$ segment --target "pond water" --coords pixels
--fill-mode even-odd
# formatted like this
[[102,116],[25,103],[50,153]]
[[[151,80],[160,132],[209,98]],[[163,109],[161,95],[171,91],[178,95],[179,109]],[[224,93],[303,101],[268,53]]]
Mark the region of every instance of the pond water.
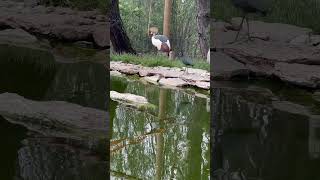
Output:
[[[31,100],[44,101],[59,100],[103,110],[107,112],[108,104],[108,85],[107,81],[109,74],[101,63],[95,63],[86,61],[76,62],[60,63],[49,61],[52,56],[44,56],[37,54],[38,50],[33,53],[25,53],[13,47],[12,51],[5,50],[6,54],[1,54],[3,59],[0,63],[0,94],[6,92],[15,93],[26,98]],[[43,134],[29,130],[22,126],[11,124],[0,114],[0,135],[2,144],[1,149],[0,179],[11,180],[9,179],[22,180],[40,180],[44,179],[79,180],[84,179],[103,180],[107,178],[108,161],[106,157],[107,151],[103,156],[99,154],[91,152],[84,148],[72,145],[71,140],[62,137],[44,133]],[[35,57],[44,62],[34,63]]]
[[258,180],[294,180],[309,179],[315,180],[320,179],[319,171],[320,163],[320,102],[315,100],[312,96],[312,91],[303,90],[298,88],[275,82],[255,81],[248,83],[229,83],[213,82],[212,104],[213,108],[212,125],[213,130],[211,134],[212,140],[211,154],[213,158],[211,166],[212,167],[213,179],[222,180],[245,180],[249,179]]
[[210,169],[209,129],[210,111],[209,102],[206,98],[197,96],[193,93],[182,90],[176,90],[160,88],[157,86],[145,83],[136,79],[116,77],[111,77],[111,90],[123,93],[130,93],[146,97],[149,102],[157,106],[156,110],[148,111],[139,111],[135,109],[116,102],[111,102],[110,109],[110,119],[113,125],[110,151],[111,155],[111,173],[112,179],[191,179],[209,179]]

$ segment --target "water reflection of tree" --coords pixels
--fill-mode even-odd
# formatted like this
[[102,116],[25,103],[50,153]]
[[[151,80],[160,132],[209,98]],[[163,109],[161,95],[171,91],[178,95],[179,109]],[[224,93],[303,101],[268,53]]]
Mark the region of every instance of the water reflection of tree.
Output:
[[[209,165],[209,142],[202,139],[208,139],[209,133],[209,113],[206,112],[206,100],[196,98],[192,95],[184,93],[184,91],[159,89],[157,86],[147,85],[135,82],[129,82],[125,92],[146,96],[151,103],[158,105],[158,115],[156,116],[119,105],[115,106],[116,112],[114,117],[113,142],[119,141],[126,142],[122,148],[112,155],[112,159],[111,166],[112,170],[126,174],[135,177],[146,179],[170,179],[174,178],[179,179],[194,179],[196,175],[200,175],[204,177],[203,179],[208,179],[209,173],[205,172]],[[192,161],[197,161],[197,166],[200,166],[200,172],[191,171],[192,167],[188,167]],[[197,137],[193,137],[194,133],[200,132]],[[190,146],[200,146],[198,147],[188,147]],[[194,153],[200,153],[196,156]],[[192,178],[188,175],[194,175]],[[189,174],[186,173],[190,170]]]

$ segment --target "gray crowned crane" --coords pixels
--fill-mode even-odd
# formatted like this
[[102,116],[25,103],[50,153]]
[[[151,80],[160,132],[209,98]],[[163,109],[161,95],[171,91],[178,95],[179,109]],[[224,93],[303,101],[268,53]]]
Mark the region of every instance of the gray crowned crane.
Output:
[[255,13],[260,14],[264,16],[266,16],[267,13],[271,5],[272,1],[273,0],[231,0],[233,4],[235,7],[240,9],[243,11],[243,15],[242,20],[239,27],[238,32],[234,41],[233,42],[237,41],[238,37],[244,21],[245,18],[246,20],[247,28],[247,32],[248,40],[252,40],[250,39],[249,28],[249,21],[247,15],[250,13]]
[[167,56],[169,56],[171,49],[170,42],[168,37],[164,35],[158,35],[158,28],[154,27],[151,27],[149,30],[149,35],[151,38],[151,39],[153,46],[155,46],[159,52],[166,53]]

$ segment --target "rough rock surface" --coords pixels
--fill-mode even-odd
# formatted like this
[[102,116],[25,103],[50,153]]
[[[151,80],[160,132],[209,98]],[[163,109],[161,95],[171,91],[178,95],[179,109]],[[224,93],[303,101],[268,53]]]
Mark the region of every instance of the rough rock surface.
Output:
[[100,146],[107,143],[108,127],[107,112],[74,104],[61,101],[48,101],[44,102],[28,100],[23,97],[16,94],[4,93],[0,95],[0,115],[7,120],[12,123],[21,125],[32,131],[34,131],[47,136],[67,138],[68,139],[73,140],[80,145],[93,150],[97,150],[102,147]]
[[163,78],[159,80],[159,84],[165,86],[181,87],[188,85],[189,84],[185,81],[179,78]]
[[243,25],[238,41],[234,43],[229,43],[234,40],[237,32],[236,30],[240,23],[240,18],[233,18],[231,24],[222,22],[213,22],[214,29],[213,34],[213,42],[216,52],[211,53],[212,59],[213,75],[213,79],[222,79],[227,80],[231,79],[235,76],[250,76],[248,75],[268,77],[274,76],[284,81],[300,86],[311,88],[320,88],[320,40],[319,35],[312,34],[312,30],[307,28],[303,28],[291,25],[275,23],[268,23],[257,21],[250,21],[250,33],[253,38],[253,41],[248,41],[246,36],[247,28]]
[[203,89],[210,89],[210,72],[200,69],[187,68],[187,71],[179,68],[159,67],[144,67],[140,65],[129,64],[121,62],[111,61],[110,64],[110,71],[117,71],[124,74],[131,75],[138,75],[148,82],[155,84],[159,84],[164,86],[179,87],[187,86],[191,86]]
[[232,59],[232,58],[225,54],[221,52],[211,52],[212,62],[211,71],[214,78],[215,79],[230,79],[236,76],[248,76],[249,71],[247,67],[245,67],[245,65]]
[[69,41],[89,41],[93,40],[98,47],[105,48],[109,46],[109,36],[108,29],[109,23],[106,15],[102,15],[96,11],[78,11],[67,8],[57,7],[51,7],[27,5],[23,2],[6,1],[0,1],[0,27],[13,28],[21,28],[30,33],[44,36],[51,38],[59,39]]
[[37,42],[37,38],[36,37],[21,29],[8,29],[0,31],[0,42],[3,43],[12,43],[17,44],[15,43],[26,44],[31,44]]

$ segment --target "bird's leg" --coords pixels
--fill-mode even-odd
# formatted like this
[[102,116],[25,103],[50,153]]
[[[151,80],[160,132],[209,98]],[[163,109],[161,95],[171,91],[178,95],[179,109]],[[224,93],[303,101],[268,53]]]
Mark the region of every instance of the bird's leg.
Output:
[[184,72],[183,74],[187,74],[187,67],[185,67]]
[[246,14],[244,14],[242,18],[242,20],[240,24],[240,26],[238,30],[237,34],[233,42],[230,43],[233,43],[237,41],[237,40],[243,25],[244,20],[246,16]]
[[247,16],[245,19],[246,19],[247,28],[247,32],[248,40],[251,41],[252,40],[250,36],[249,24],[249,20]]

